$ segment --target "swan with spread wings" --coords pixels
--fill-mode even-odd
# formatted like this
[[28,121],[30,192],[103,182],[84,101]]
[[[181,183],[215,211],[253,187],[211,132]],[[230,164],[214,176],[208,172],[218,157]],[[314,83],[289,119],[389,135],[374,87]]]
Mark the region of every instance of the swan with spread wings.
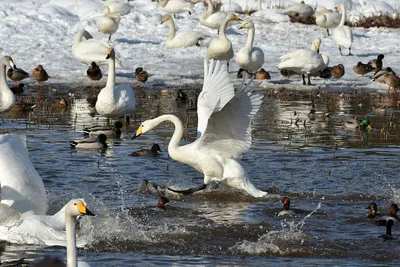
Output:
[[173,115],[164,115],[144,122],[140,125],[132,139],[151,130],[164,121],[169,121],[174,124],[175,130],[168,147],[169,154],[173,159],[191,166],[204,175],[204,184],[214,181],[246,192],[255,197],[264,197],[267,193],[258,189],[250,182],[247,172],[237,160],[244,152],[248,151],[251,145],[251,122],[262,104],[263,94],[252,93],[257,86],[250,82],[243,81],[236,93],[232,82],[226,69],[226,65],[217,60],[209,63],[205,58],[205,75],[203,87],[198,100],[198,139],[189,145],[179,146],[184,127],[180,119]]

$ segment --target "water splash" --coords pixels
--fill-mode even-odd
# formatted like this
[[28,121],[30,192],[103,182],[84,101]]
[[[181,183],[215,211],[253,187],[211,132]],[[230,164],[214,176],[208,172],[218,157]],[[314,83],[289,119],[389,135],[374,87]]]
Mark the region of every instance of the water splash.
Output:
[[381,175],[379,177],[383,179],[390,189],[390,193],[392,197],[391,200],[392,201],[396,203],[398,203],[400,200],[400,189],[394,187],[391,182],[389,182],[387,178],[385,176]]

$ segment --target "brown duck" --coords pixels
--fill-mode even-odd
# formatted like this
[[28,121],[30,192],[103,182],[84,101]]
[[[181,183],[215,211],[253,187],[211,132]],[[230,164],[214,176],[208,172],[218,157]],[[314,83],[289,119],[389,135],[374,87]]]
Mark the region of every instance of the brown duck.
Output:
[[43,82],[48,80],[49,76],[45,70],[42,65],[38,65],[33,71],[33,76],[38,82],[38,86],[43,86]]
[[330,68],[330,72],[333,77],[337,78],[337,79],[342,77],[345,73],[344,65],[343,64],[339,64]]
[[21,69],[14,66],[16,68],[9,68],[9,71],[8,69],[7,74],[8,78],[9,78],[14,81],[14,85],[17,86],[19,86],[21,80],[25,79],[25,78],[29,77],[29,74],[25,71]]
[[135,76],[137,80],[138,81],[144,83],[148,80],[148,73],[145,71],[144,71],[142,67],[137,67],[139,68],[136,68],[135,72]]
[[245,76],[246,72],[243,68],[241,68],[238,70],[237,77],[237,78],[241,79],[242,78]]
[[357,74],[359,74],[363,76],[367,73],[373,70],[373,68],[368,64],[363,64],[362,62],[358,62],[357,65],[356,64],[353,68],[353,71]]
[[264,70],[266,69],[261,68],[260,70],[256,72],[255,77],[256,80],[271,79],[270,74],[266,71]]
[[90,84],[91,83],[92,85],[92,81],[99,81],[102,77],[102,72],[98,65],[94,62],[92,62],[87,71],[87,75],[91,80]]

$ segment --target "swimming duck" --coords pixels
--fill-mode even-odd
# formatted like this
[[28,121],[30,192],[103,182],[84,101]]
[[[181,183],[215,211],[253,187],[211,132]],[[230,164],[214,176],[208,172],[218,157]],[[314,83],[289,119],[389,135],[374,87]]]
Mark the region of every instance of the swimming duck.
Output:
[[6,66],[10,66],[9,67],[14,69],[15,65],[11,57],[7,56],[4,56],[0,62],[0,113],[6,112],[12,108],[14,106],[15,102],[15,97],[13,93],[10,89],[7,83],[5,75],[6,71]]
[[357,65],[356,64],[353,68],[353,71],[357,74],[359,74],[363,76],[367,73],[373,70],[371,66],[369,64],[365,64],[361,62],[358,62]]
[[43,82],[48,80],[49,76],[46,71],[43,67],[42,65],[38,65],[33,71],[33,76],[38,82],[38,86],[43,86]]
[[96,19],[96,24],[98,28],[99,31],[105,34],[109,34],[108,42],[110,42],[112,34],[114,34],[118,29],[120,20],[120,16],[116,13],[111,13],[109,7],[105,5],[102,10],[103,16],[100,17]]
[[399,210],[398,205],[396,204],[391,204],[390,208],[389,209],[389,215],[382,216],[376,219],[375,222],[378,225],[386,225],[387,222],[391,220],[392,220],[397,223],[400,222],[400,218],[398,217],[397,213]]
[[169,203],[170,202],[168,198],[161,196],[163,197],[159,197],[158,201],[157,206],[159,209],[166,210],[165,204]]
[[280,216],[293,216],[294,214],[295,213],[291,210],[290,209],[290,199],[288,197],[284,197],[281,201],[283,203],[283,207],[279,213],[277,214],[278,218]]
[[178,101],[182,101],[184,102],[188,100],[188,97],[186,93],[181,89],[179,89],[176,94],[176,100]]
[[135,69],[135,76],[137,81],[144,83],[148,80],[148,73],[145,71],[144,71],[142,67],[139,67]]
[[265,71],[265,69],[261,68],[260,70],[256,72],[255,77],[256,80],[258,80],[271,79],[269,72]]
[[85,135],[94,136],[98,136],[99,134],[103,134],[107,136],[114,136],[114,135],[118,138],[120,137],[121,133],[121,129],[123,126],[122,122],[118,121],[116,121],[113,125],[113,127],[112,128],[105,126],[94,126],[86,128],[83,129],[84,136]]
[[150,150],[146,149],[142,149],[135,152],[131,153],[131,156],[137,157],[139,156],[143,156],[156,157],[160,155],[158,152],[158,151],[162,152],[159,145],[157,144],[153,144]]
[[92,84],[92,81],[99,81],[102,77],[102,72],[98,65],[94,62],[93,61],[87,70],[87,75],[91,80],[90,84]]
[[103,149],[107,148],[107,142],[106,144],[107,138],[108,137],[104,134],[100,134],[96,137],[98,138],[88,138],[77,140],[73,140],[69,143],[71,148],[94,149]]
[[371,202],[367,208],[366,206],[366,209],[370,209],[370,211],[368,215],[367,214],[367,218],[376,218],[378,216],[382,216],[378,214],[377,205],[375,202]]
[[361,120],[359,124],[360,130],[363,132],[369,132],[373,129],[372,128],[370,124],[370,121],[368,120]]
[[14,70],[13,68],[8,69],[7,74],[8,78],[9,78],[14,81],[14,86],[19,86],[21,80],[22,80],[29,77],[29,74],[25,71],[21,69],[14,66]]
[[371,66],[373,72],[374,71],[375,73],[381,70],[383,65],[383,60],[384,56],[385,55],[382,54],[378,55],[376,59],[370,60],[368,63],[369,66]]

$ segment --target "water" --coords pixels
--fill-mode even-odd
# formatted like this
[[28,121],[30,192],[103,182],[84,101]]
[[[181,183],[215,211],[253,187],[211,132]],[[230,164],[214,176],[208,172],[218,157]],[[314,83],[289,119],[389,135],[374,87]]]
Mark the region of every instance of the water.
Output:
[[[391,203],[398,203],[400,198],[399,160],[400,150],[400,111],[397,100],[383,95],[350,91],[342,96],[340,92],[296,91],[265,91],[266,98],[253,124],[253,147],[242,157],[242,163],[249,172],[252,182],[259,188],[270,192],[272,196],[262,199],[255,199],[231,190],[217,190],[195,196],[172,198],[165,211],[156,209],[157,196],[143,194],[138,188],[143,179],[160,184],[183,188],[201,185],[204,177],[193,169],[168,157],[167,146],[173,131],[172,124],[164,123],[155,130],[134,140],[130,139],[141,120],[167,113],[175,114],[185,123],[186,131],[182,144],[193,141],[196,134],[196,97],[201,86],[194,89],[184,88],[190,97],[187,103],[175,101],[175,88],[159,89],[137,88],[138,110],[131,117],[132,124],[122,132],[121,139],[114,139],[106,152],[71,150],[67,141],[82,137],[82,129],[91,124],[106,124],[106,119],[93,115],[87,99],[98,91],[91,92],[86,88],[46,88],[34,91],[31,97],[20,97],[19,102],[32,103],[41,99],[32,113],[28,104],[7,114],[0,129],[26,135],[31,160],[44,181],[50,200],[50,212],[55,212],[71,198],[83,197],[97,217],[81,219],[79,232],[90,244],[79,252],[79,258],[97,266],[277,266],[400,266],[400,231],[396,224],[393,230],[394,240],[384,241],[379,236],[386,231],[365,218],[366,208],[371,201],[377,202],[379,211],[386,214]],[[65,258],[65,248],[6,244],[1,260],[25,258],[28,262],[47,254]],[[361,140],[360,131],[344,128],[344,120],[353,118],[370,120],[373,130]],[[163,151],[159,158],[129,157],[130,152],[148,147],[157,142]],[[296,213],[294,217],[282,218],[274,216],[281,208],[280,200],[283,196],[289,196]],[[65,97],[70,105],[65,111],[52,106],[52,100]],[[385,104],[390,107],[383,110],[374,108]]]

